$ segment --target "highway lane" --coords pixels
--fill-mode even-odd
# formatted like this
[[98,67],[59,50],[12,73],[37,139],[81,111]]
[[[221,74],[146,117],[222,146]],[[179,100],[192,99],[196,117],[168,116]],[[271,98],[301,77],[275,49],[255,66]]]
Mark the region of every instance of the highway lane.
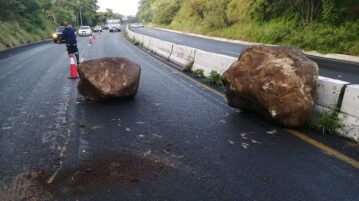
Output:
[[[246,45],[215,40],[192,36],[162,30],[150,28],[140,28],[136,29],[132,28],[132,30],[138,33],[150,36],[178,44],[192,47],[206,51],[235,57],[238,57],[242,51],[246,48]],[[317,62],[320,70],[319,74],[322,76],[329,77],[334,79],[338,79],[350,82],[355,84],[359,84],[359,63],[346,62],[344,61],[331,60],[310,56],[309,57],[316,62]]]
[[[69,60],[66,54],[64,45],[48,43],[36,46],[0,60],[0,154],[0,200],[168,200],[336,200],[347,201],[358,200],[359,174],[358,170],[339,160],[323,153],[317,149],[280,129],[252,115],[229,107],[222,98],[206,90],[196,83],[182,76],[175,70],[129,43],[121,34],[104,32],[92,46],[87,45],[87,38],[79,38],[80,56],[86,60],[109,56],[124,56],[142,65],[142,71],[139,92],[135,99],[117,102],[97,103],[87,102],[76,90],[77,80],[67,80]],[[334,139],[349,143],[339,138]]]

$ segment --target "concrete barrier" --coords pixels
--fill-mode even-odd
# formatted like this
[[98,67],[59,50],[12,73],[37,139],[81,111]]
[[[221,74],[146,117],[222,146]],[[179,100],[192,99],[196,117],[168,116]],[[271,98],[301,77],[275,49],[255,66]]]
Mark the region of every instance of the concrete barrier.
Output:
[[359,85],[357,84],[355,85],[348,85],[345,90],[342,103],[340,110],[339,118],[341,119],[344,125],[344,127],[338,131],[338,133],[346,137],[348,137],[357,141],[359,141]]
[[142,43],[142,35],[136,34],[135,35],[135,40],[141,43]]
[[196,49],[188,47],[175,44],[173,47],[173,49],[172,53],[170,57],[170,61],[182,66],[186,65],[192,62],[194,62],[196,53]]
[[163,41],[158,39],[152,38],[151,41],[151,46],[149,46],[149,49],[153,50],[155,53],[165,58],[169,58],[172,52],[173,45],[174,44],[166,41]]
[[343,128],[337,130],[336,133],[340,135],[354,140],[359,142],[359,85],[349,85],[350,83],[344,81],[323,77],[319,77],[318,82],[316,105],[314,111],[314,115],[335,110],[339,110],[338,116],[343,124]]
[[148,49],[151,47],[151,37],[145,36],[144,35],[143,42],[143,46]]
[[237,58],[219,54],[207,52],[200,50],[196,50],[196,54],[193,66],[193,69],[203,69],[205,74],[203,75],[208,76],[212,70],[214,70],[221,74],[222,74],[230,67],[233,62],[237,60]]
[[359,118],[359,84],[355,84],[357,85],[349,85],[347,86],[344,94],[342,103],[340,111],[344,113],[348,114],[352,116],[357,117]]
[[338,130],[337,132],[338,134],[343,136],[354,140],[358,142],[359,142],[359,118],[354,116],[349,115],[344,113],[339,113],[339,118],[340,118],[342,122],[344,127]]
[[337,108],[337,107],[340,102],[340,95],[345,86],[349,84],[348,82],[333,79],[320,76],[319,77],[317,85],[317,94],[316,98],[315,103],[321,106],[334,109]]

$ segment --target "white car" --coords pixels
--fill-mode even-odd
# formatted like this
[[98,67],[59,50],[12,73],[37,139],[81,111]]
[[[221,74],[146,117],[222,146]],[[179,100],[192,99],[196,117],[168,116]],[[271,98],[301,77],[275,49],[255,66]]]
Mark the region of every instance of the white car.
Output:
[[81,26],[78,32],[79,36],[88,36],[92,35],[92,31],[90,27],[91,26]]
[[94,32],[102,32],[102,27],[101,26],[97,26],[94,28]]
[[115,23],[113,24],[109,24],[109,30],[110,32],[121,31],[121,24],[117,23],[119,24]]
[[130,27],[135,28],[141,28],[142,27],[143,29],[144,25],[143,24],[135,23],[133,24],[131,24]]

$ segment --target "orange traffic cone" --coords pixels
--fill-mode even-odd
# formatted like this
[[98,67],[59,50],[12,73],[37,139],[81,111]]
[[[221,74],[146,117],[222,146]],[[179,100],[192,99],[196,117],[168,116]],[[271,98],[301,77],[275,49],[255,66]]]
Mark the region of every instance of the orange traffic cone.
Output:
[[92,45],[93,43],[92,36],[90,36],[89,39],[89,45]]
[[75,63],[74,59],[74,55],[72,54],[68,55],[70,56],[70,77],[69,75],[68,79],[74,79],[79,78],[79,77]]
[[96,37],[96,34],[93,34],[93,38],[95,41]]

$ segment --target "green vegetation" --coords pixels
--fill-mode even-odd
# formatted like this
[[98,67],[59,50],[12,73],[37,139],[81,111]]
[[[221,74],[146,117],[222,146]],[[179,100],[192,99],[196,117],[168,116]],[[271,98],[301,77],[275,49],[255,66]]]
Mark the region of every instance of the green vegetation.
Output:
[[192,72],[192,68],[194,63],[194,61],[192,61],[190,62],[184,66],[183,65],[182,71],[187,72]]
[[339,129],[344,127],[344,126],[341,120],[338,116],[338,111],[337,109],[333,109],[333,110],[327,112],[323,112],[321,113],[313,119],[310,126],[316,130],[317,130],[323,133],[324,134],[326,133],[333,134]]
[[0,51],[8,48],[13,47],[20,45],[42,40],[50,37],[50,32],[53,31],[54,27],[51,23],[46,22],[43,24],[44,28],[37,27],[30,24],[27,24],[23,25],[22,23],[14,22],[6,22],[0,21],[0,28],[1,32],[0,37]]
[[206,78],[206,82],[212,85],[219,86],[223,86],[221,79],[221,76],[217,71],[213,70],[209,73],[211,74]]
[[193,71],[193,75],[196,77],[204,77],[204,70],[202,69],[197,69]]
[[[0,51],[8,48],[41,40],[50,38],[52,33],[57,26],[61,25],[65,21],[67,21],[74,26],[80,26],[80,6],[79,1],[71,0],[51,0],[53,1],[45,0],[0,0],[0,27],[1,31],[0,38]],[[80,0],[81,4],[82,20],[83,24],[92,25],[98,23],[99,19],[96,13],[97,7],[97,0]]]
[[256,42],[291,46],[302,49],[309,50],[315,50],[324,53],[339,53],[353,55],[359,55],[359,0],[353,0],[243,0],[140,0],[139,10],[137,17],[145,23],[152,23],[157,26],[184,31],[215,36]]

